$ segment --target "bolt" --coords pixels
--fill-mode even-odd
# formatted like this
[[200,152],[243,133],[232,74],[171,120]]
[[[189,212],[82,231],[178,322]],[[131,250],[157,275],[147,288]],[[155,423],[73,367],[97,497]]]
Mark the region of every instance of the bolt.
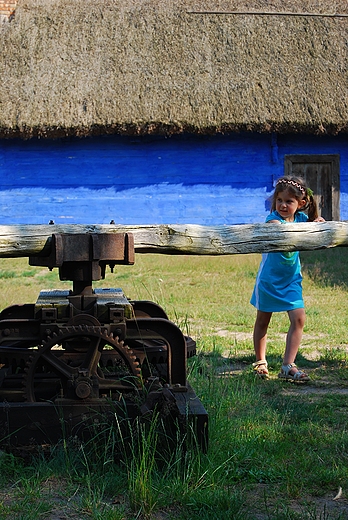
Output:
[[80,399],[85,399],[90,396],[91,391],[91,387],[88,382],[82,381],[80,382],[79,382],[76,388],[76,393],[77,397],[82,398]]

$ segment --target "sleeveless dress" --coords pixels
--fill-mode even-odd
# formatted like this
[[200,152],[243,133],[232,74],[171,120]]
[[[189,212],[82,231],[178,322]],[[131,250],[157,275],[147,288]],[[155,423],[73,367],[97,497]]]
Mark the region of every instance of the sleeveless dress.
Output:
[[[257,276],[255,285],[250,302],[258,310],[266,312],[276,312],[287,311],[299,308],[304,308],[304,303],[302,293],[302,278],[299,251],[293,252],[278,252],[262,254],[262,259]],[[273,211],[266,219],[267,223],[271,220],[277,220],[284,224],[291,224],[283,219],[277,211]],[[308,222],[308,216],[302,212],[296,212],[294,220],[295,223],[304,222]]]

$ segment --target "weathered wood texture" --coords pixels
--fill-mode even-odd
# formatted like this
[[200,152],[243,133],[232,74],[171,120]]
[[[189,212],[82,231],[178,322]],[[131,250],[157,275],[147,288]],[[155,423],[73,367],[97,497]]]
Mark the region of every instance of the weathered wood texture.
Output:
[[107,233],[130,232],[134,234],[136,253],[143,253],[184,254],[201,255],[225,255],[282,251],[307,250],[322,249],[340,246],[348,246],[348,222],[326,222],[322,223],[306,223],[281,226],[277,224],[265,224],[222,226],[215,227],[194,225],[150,225],[136,226],[104,225],[40,225],[0,226],[0,257],[20,257],[34,255],[48,254],[50,250],[50,238],[53,233]]

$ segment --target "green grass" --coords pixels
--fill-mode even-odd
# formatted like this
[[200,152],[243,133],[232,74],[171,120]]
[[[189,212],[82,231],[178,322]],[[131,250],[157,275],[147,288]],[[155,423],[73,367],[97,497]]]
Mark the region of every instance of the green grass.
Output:
[[[170,318],[197,341],[198,355],[188,361],[189,381],[209,412],[209,451],[204,455],[194,446],[184,451],[180,437],[175,448],[162,442],[156,420],[146,426],[139,424],[131,431],[127,440],[119,436],[116,428],[85,444],[71,439],[29,458],[19,453],[0,453],[0,519],[63,518],[117,520],[132,519],[177,520],[213,519],[260,520],[343,520],[348,518],[347,494],[348,484],[348,386],[347,293],[348,267],[345,247],[326,251],[301,253],[303,269],[307,322],[298,364],[310,372],[313,382],[303,387],[277,380],[288,324],[287,315],[274,314],[269,333],[268,358],[271,376],[269,381],[255,380],[249,367],[253,359],[252,334],[255,312],[249,301],[259,263],[259,256],[200,257],[153,255],[137,255],[135,266],[120,266],[95,286],[121,287],[129,299],[151,299],[164,307]],[[57,272],[28,266],[26,259],[0,259],[1,306],[35,302],[40,289],[69,288],[71,282],[59,282]],[[343,491],[342,499],[333,501],[340,487]]]

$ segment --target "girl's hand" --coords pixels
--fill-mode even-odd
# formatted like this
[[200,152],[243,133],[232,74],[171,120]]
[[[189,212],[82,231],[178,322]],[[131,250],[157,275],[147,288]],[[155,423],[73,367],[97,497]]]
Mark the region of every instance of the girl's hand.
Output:
[[325,222],[325,219],[322,217],[318,217],[313,221],[316,222]]

